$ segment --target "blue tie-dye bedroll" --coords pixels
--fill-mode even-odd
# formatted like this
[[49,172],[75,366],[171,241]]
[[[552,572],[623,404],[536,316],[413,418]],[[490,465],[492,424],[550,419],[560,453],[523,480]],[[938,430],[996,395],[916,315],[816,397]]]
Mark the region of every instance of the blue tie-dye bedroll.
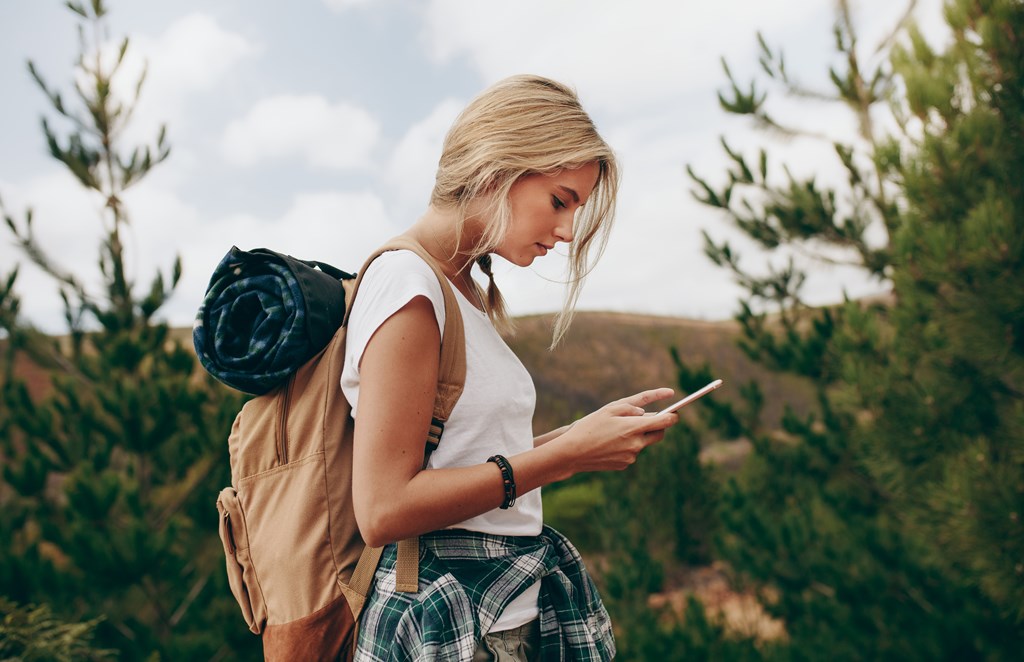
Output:
[[323,348],[341,324],[345,307],[344,290],[340,279],[353,276],[323,263],[303,261],[265,249],[242,251],[233,247],[220,263],[212,276],[193,328],[193,341],[199,361],[209,373],[228,386],[247,393],[260,394],[270,391]]

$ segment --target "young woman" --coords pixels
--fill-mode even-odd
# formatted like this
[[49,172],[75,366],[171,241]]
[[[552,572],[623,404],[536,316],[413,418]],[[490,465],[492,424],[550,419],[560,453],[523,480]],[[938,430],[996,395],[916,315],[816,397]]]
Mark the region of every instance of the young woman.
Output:
[[[342,384],[355,416],[353,500],[358,524],[367,545],[386,546],[360,625],[357,659],[609,659],[615,651],[609,618],[573,546],[543,523],[540,487],[584,471],[622,470],[679,419],[675,414],[645,415],[645,405],[672,395],[672,389],[654,389],[623,398],[567,426],[534,438],[531,427],[536,395],[531,377],[498,334],[509,325],[490,267],[492,254],[524,268],[562,242],[568,246],[570,273],[566,303],[556,323],[554,343],[565,333],[592,254],[601,253],[612,220],[618,181],[617,161],[570,88],[537,76],[515,76],[493,85],[468,105],[446,136],[429,208],[408,231],[439,264],[456,291],[466,335],[467,372],[464,391],[425,470],[421,465],[434,400],[445,311],[440,284],[430,267],[412,251],[386,252],[368,268],[351,314]],[[420,535],[420,591],[400,594],[395,589],[395,541]],[[486,293],[470,275],[475,263],[489,279]]]

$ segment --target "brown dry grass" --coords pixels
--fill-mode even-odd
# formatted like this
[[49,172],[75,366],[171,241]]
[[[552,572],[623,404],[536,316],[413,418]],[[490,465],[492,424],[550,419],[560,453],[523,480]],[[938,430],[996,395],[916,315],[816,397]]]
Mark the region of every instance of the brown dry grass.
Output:
[[[726,385],[712,396],[734,402],[739,401],[739,386],[751,380],[759,381],[765,395],[763,422],[776,428],[786,402],[802,415],[813,407],[813,394],[808,383],[793,376],[773,373],[750,360],[735,344],[741,330],[735,321],[710,322],[669,317],[603,312],[579,312],[563,343],[553,351],[549,351],[552,315],[527,316],[517,319],[517,333],[508,342],[533,376],[538,394],[535,428],[539,433],[558,427],[623,396],[653,387],[668,386],[678,389],[677,374],[669,349],[675,347],[686,362],[695,367],[708,363],[715,377],[722,378]],[[34,399],[43,396],[49,389],[48,372],[19,354],[14,373],[25,380]],[[191,328],[172,329],[169,339],[191,347]]]
[[709,566],[686,569],[677,585],[661,593],[652,594],[648,599],[648,605],[654,609],[668,608],[679,618],[685,612],[688,598],[692,596],[699,600],[710,618],[722,624],[726,631],[744,637],[749,637],[759,642],[769,642],[787,637],[784,623],[770,616],[754,594],[749,591],[738,591],[731,586],[724,566],[716,563]]
[[751,380],[759,381],[766,397],[762,420],[771,427],[776,427],[787,401],[799,414],[806,414],[813,406],[813,394],[809,383],[793,376],[772,373],[749,359],[736,344],[741,330],[735,321],[707,322],[668,317],[597,312],[580,312],[564,342],[555,351],[549,351],[552,316],[546,315],[519,318],[517,334],[508,341],[533,376],[538,394],[535,429],[539,432],[558,427],[615,399],[649,388],[668,386],[678,389],[677,374],[669,349],[675,347],[684,361],[695,368],[708,363],[714,376],[724,380],[725,386],[712,396],[735,402],[739,400],[739,386]]

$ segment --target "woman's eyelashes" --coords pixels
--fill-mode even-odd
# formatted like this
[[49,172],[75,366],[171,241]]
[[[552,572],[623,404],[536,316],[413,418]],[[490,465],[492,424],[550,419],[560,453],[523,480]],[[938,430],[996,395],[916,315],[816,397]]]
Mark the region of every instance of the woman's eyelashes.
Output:
[[552,198],[552,205],[556,210],[561,209],[566,207],[565,203],[558,197],[553,195]]

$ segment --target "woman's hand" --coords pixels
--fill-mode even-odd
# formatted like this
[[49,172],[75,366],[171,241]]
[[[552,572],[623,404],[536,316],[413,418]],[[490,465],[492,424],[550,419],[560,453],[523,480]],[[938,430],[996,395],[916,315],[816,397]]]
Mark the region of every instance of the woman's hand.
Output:
[[589,471],[622,470],[633,464],[641,451],[662,439],[666,428],[678,422],[678,414],[648,414],[643,408],[650,403],[670,397],[673,393],[672,389],[661,388],[641,392],[610,403],[576,422],[562,434],[548,443],[553,446],[557,445],[560,453],[564,453],[568,468],[572,474]]

